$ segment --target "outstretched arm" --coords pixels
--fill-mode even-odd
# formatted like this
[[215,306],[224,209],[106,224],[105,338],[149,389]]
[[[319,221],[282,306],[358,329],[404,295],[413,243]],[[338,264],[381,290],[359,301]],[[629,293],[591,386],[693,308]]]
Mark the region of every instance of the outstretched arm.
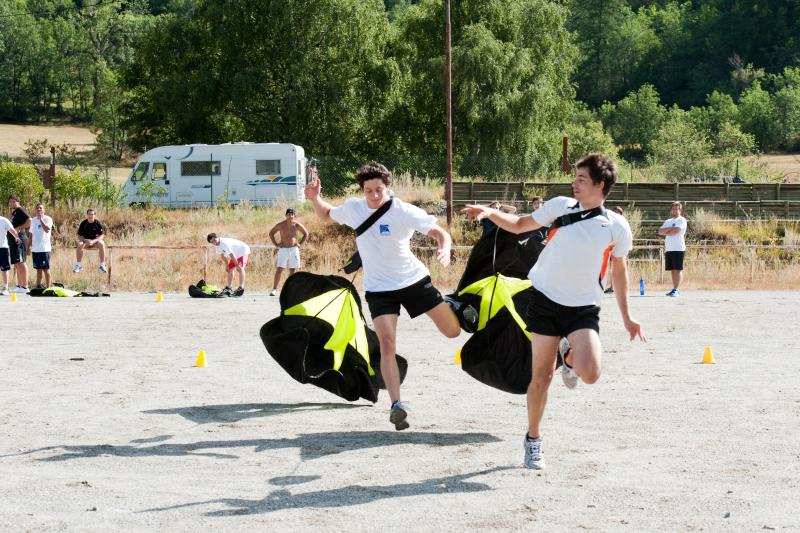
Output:
[[519,216],[512,214],[504,213],[499,210],[480,205],[468,204],[462,211],[466,213],[469,217],[479,221],[485,219],[489,220],[501,228],[512,233],[522,233],[538,229],[544,226],[538,224],[531,216]]
[[630,336],[631,341],[638,336],[643,342],[648,341],[642,329],[641,324],[630,316],[628,296],[628,274],[626,257],[617,257],[612,255],[611,260],[611,274],[617,302],[623,319],[624,325]]
[[437,260],[444,266],[448,266],[450,263],[451,249],[452,239],[448,232],[438,225],[434,225],[428,232],[427,235],[437,240],[438,245],[436,255]]
[[309,184],[305,187],[304,192],[306,197],[311,203],[316,215],[326,224],[330,224],[335,222],[330,215],[330,210],[334,207],[321,198],[321,184],[315,167],[309,167],[309,175],[310,179]]

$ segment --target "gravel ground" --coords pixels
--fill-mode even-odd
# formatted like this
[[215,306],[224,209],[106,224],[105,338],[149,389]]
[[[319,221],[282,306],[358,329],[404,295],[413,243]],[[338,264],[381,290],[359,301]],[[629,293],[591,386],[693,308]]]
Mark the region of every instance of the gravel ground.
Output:
[[[543,426],[548,469],[537,473],[521,468],[526,420],[524,397],[505,394],[476,382],[453,364],[455,351],[467,338],[444,339],[426,318],[400,320],[399,352],[409,357],[410,372],[402,391],[411,408],[409,431],[395,432],[388,421],[388,397],[383,393],[378,404],[348,403],[317,388],[296,383],[268,356],[258,337],[258,327],[279,312],[277,300],[261,293],[230,300],[192,300],[183,294],[167,294],[159,304],[153,294],[118,294],[102,299],[2,298],[0,307],[0,499],[1,529],[17,531],[204,530],[247,531],[257,529],[334,531],[503,529],[629,531],[800,530],[800,360],[792,326],[800,311],[800,294],[793,292],[686,292],[675,300],[658,295],[631,298],[632,313],[643,323],[650,342],[629,344],[612,298],[603,309],[604,375],[597,384],[568,391],[556,376]],[[699,365],[705,346],[712,345],[717,365]],[[205,350],[208,368],[192,367],[199,350]]]

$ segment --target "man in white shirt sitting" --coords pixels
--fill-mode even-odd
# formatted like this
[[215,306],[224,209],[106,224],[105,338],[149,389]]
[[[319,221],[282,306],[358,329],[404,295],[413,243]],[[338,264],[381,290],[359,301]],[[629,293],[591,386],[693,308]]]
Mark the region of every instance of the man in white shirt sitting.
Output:
[[665,270],[671,273],[673,287],[666,295],[670,297],[677,297],[679,293],[679,286],[682,280],[682,272],[686,247],[685,240],[685,236],[687,228],[687,221],[682,215],[682,203],[675,201],[671,207],[671,218],[666,220],[658,230],[658,234],[665,237]]
[[[251,250],[247,244],[234,238],[218,237],[216,233],[211,233],[207,235],[207,241],[216,247],[216,254],[220,255],[223,263],[225,264],[227,276],[227,282],[225,287],[222,292],[228,296],[242,296],[244,292],[246,273],[246,268],[249,264],[249,259]],[[239,287],[233,292],[231,286],[234,270],[238,271]]]

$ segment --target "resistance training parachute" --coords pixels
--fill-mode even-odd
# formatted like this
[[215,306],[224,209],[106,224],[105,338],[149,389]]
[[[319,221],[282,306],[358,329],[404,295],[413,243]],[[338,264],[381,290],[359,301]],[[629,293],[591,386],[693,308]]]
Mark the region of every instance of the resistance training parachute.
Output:
[[469,304],[479,311],[479,321],[476,332],[470,337],[461,350],[461,365],[463,370],[482,383],[507,392],[521,394],[526,393],[531,377],[531,342],[524,318],[531,295],[531,283],[526,277],[541,250],[541,244],[534,232],[523,234],[512,234],[497,227],[483,235],[473,248],[454,297],[461,301]]
[[[298,272],[288,278],[280,294],[281,315],[261,326],[260,336],[268,352],[283,369],[298,382],[313,384],[349,401],[361,399],[377,402],[379,388],[385,388],[380,373],[380,351],[377,336],[365,323],[358,294],[354,286],[345,278],[333,275],[324,276],[305,272]],[[396,355],[402,382],[407,372],[407,362],[402,356]]]

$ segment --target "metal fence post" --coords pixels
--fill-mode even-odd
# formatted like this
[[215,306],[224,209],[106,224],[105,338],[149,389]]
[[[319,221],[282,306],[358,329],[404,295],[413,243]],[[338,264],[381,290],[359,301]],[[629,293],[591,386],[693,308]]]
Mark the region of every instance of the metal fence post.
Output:
[[109,252],[108,261],[107,268],[108,266],[107,279],[107,283],[109,291],[111,290],[112,286],[112,281],[113,259],[113,247],[109,246]]
[[659,274],[658,278],[660,283],[664,282],[665,259],[664,249],[659,247]]
[[750,280],[751,284],[754,280],[755,274],[755,248],[752,246],[750,246],[749,249],[750,274]]
[[206,280],[207,278],[208,255],[208,247],[204,247],[203,250],[204,254],[203,263],[203,277],[202,279]]

